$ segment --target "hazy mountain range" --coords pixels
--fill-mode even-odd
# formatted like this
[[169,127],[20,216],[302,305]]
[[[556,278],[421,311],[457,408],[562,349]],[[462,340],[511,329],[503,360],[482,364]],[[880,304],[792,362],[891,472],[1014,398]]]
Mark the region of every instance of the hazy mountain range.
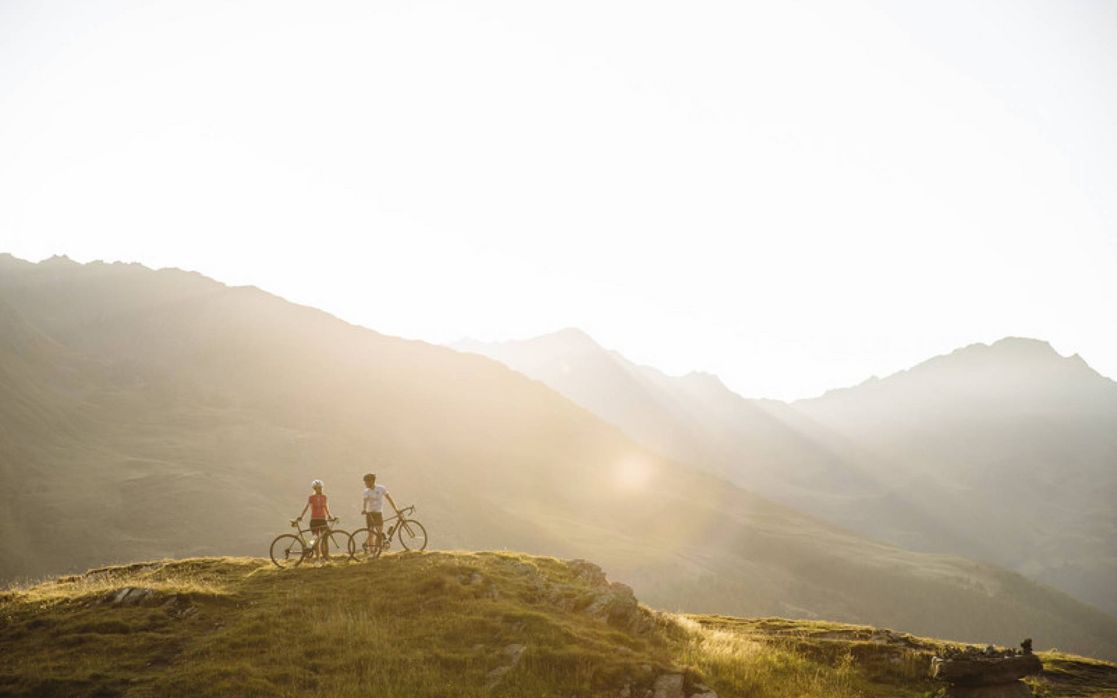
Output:
[[621,428],[639,442],[664,455],[723,476],[747,488],[866,535],[916,550],[957,554],[1001,564],[1059,588],[1114,614],[1117,610],[1117,383],[1095,372],[1079,356],[1061,357],[1047,342],[1009,337],[991,345],[977,344],[926,361],[907,371],[793,403],[742,398],[708,373],[671,377],[603,348],[582,332],[571,329],[533,339],[489,344],[465,341],[458,348],[487,355],[548,385]]
[[871,623],[962,640],[1014,643],[1029,634],[1044,646],[1117,657],[1117,620],[1010,571],[952,556],[911,552],[864,538],[741,489],[726,480],[640,447],[621,430],[542,384],[485,357],[382,335],[249,287],[229,287],[195,273],[122,264],[78,264],[59,257],[34,265],[3,254],[0,266],[0,484],[7,496],[0,512],[0,578],[82,569],[98,563],[200,554],[260,554],[303,506],[310,478],[321,477],[344,526],[355,526],[363,472],[374,470],[402,503],[415,503],[436,547],[508,549],[597,560],[654,606],[702,612],[810,617]]

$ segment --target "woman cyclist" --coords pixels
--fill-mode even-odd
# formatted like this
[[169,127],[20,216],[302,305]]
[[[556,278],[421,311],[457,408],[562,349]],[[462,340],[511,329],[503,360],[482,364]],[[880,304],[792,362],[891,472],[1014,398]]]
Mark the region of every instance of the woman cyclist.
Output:
[[323,494],[324,482],[316,478],[311,484],[314,492],[309,497],[306,505],[296,521],[301,521],[309,508],[311,514],[310,523],[310,530],[315,539],[314,552],[315,556],[326,561],[330,559],[327,537],[329,521],[334,520],[329,509],[327,496]]

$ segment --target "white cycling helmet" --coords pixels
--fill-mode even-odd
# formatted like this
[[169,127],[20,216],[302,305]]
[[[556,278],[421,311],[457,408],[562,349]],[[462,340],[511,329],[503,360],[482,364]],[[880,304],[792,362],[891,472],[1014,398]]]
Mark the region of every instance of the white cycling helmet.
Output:
[[320,488],[324,487],[324,485],[323,481],[319,479],[314,479],[311,484],[312,488]]

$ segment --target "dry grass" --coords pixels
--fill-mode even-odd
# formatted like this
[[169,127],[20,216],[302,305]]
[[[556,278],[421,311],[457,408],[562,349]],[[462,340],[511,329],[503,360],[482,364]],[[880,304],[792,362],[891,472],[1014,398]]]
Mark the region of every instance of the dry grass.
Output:
[[[567,564],[552,558],[490,553],[393,554],[370,564],[276,570],[263,560],[248,558],[209,558],[103,568],[86,574],[9,588],[0,599],[0,695],[77,696],[374,696],[617,697],[626,685],[638,697],[663,673],[683,673],[690,688],[706,683],[723,698],[921,698],[938,690],[925,677],[929,649],[939,643],[907,637],[884,643],[873,640],[874,628],[774,619],[737,619],[647,612],[652,623],[643,633],[615,627],[579,611],[594,592]],[[1117,666],[1050,654],[1050,661],[1082,686],[1104,688],[1103,677],[1117,677]],[[154,590],[145,605],[121,607],[104,600],[126,586]],[[513,643],[526,646],[522,660],[496,681],[490,673],[509,662],[502,651]],[[1064,691],[1069,682],[1042,684],[1047,696],[1092,695]]]
[[[677,656],[731,695],[750,696],[757,698],[852,698],[872,696],[922,696],[934,688],[926,678],[926,663],[897,660],[912,653],[896,648],[873,647],[873,652],[865,652],[870,643],[861,646],[849,641],[811,641],[808,636],[819,629],[808,622],[785,622],[789,625],[798,624],[801,632],[794,636],[774,635],[756,630],[745,624],[722,625],[699,622],[700,617],[674,615],[667,620],[678,628],[671,634],[682,637]],[[881,672],[880,664],[889,668]]]
[[222,558],[217,564],[211,559],[201,558],[104,567],[81,574],[12,584],[2,592],[1,601],[43,604],[79,601],[95,597],[100,597],[126,587],[138,587],[149,588],[160,594],[178,594],[194,596],[222,596],[230,593],[230,585],[236,578],[234,570],[255,570],[261,567],[260,560],[252,558]]

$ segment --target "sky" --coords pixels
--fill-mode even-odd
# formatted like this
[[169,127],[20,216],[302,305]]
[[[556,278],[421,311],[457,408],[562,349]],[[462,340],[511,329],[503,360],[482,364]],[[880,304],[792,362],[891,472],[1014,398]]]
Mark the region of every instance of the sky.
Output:
[[961,346],[1011,336],[1037,337],[1117,378],[1117,2],[841,2],[475,1],[467,2],[51,2],[0,0],[0,250],[34,261],[62,253],[78,261],[119,260],[196,270],[230,284],[250,284],[388,334],[439,342],[524,338],[575,325],[633,360],[673,373],[711,371],[742,395],[795,399],[893,372]]

